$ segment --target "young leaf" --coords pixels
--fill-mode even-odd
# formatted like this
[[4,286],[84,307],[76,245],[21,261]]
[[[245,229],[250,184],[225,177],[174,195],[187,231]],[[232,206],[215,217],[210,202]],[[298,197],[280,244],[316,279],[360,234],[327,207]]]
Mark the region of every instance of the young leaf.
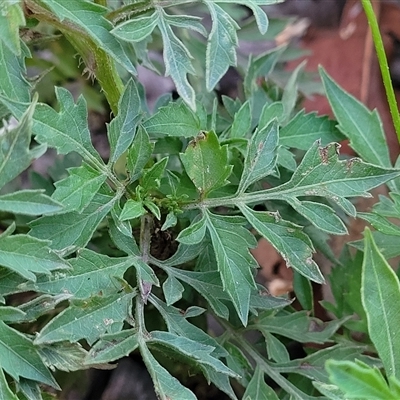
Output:
[[282,256],[285,260],[288,267],[291,267],[304,276],[318,283],[323,283],[324,279],[317,265],[314,261],[312,256],[314,249],[311,241],[307,235],[303,233],[300,227],[290,222],[282,220],[279,215],[270,213],[260,212],[256,212],[244,205],[239,208],[249,222],[265,239],[269,241]]
[[110,156],[109,163],[115,163],[119,158],[128,148],[134,139],[137,125],[141,118],[141,100],[135,83],[133,79],[130,79],[127,84],[118,105],[118,114],[111,122],[107,130],[110,147]]
[[200,133],[194,140],[190,142],[185,152],[180,155],[182,162],[187,173],[202,197],[207,197],[208,193],[215,189],[222,187],[227,183],[227,179],[230,175],[232,170],[232,166],[228,164],[228,153],[226,145],[221,147],[215,133],[213,131]]
[[394,397],[380,371],[376,368],[372,368],[365,364],[360,362],[333,360],[327,360],[326,367],[329,374],[331,382],[335,384],[341,391],[345,393],[346,398],[386,400],[395,398]]
[[21,52],[19,30],[19,26],[25,26],[25,20],[24,13],[19,2],[14,0],[4,0],[0,5],[0,41],[13,53],[18,56]]
[[132,257],[118,257],[113,258],[97,253],[88,249],[82,249],[76,258],[69,259],[68,261],[72,267],[71,272],[53,274],[55,275],[50,278],[40,277],[33,286],[34,291],[53,294],[65,293],[63,294],[69,294],[78,299],[85,299],[100,293],[106,295],[114,293],[119,287],[118,281],[112,278],[122,279],[125,272],[133,263]]
[[200,122],[198,116],[184,103],[171,102],[166,106],[162,107],[152,116],[143,123],[143,126],[149,134],[163,137],[165,136],[194,137],[198,135],[200,130]]
[[265,383],[264,377],[264,373],[258,365],[255,370],[254,374],[250,382],[247,387],[245,392],[243,396],[243,400],[251,400],[255,399],[260,400],[280,400],[274,390]]
[[62,204],[61,204],[44,194],[44,190],[23,190],[3,195],[0,195],[0,210],[16,214],[33,215],[49,214],[64,210]]
[[147,213],[144,207],[142,202],[134,201],[136,200],[129,199],[124,205],[124,206],[118,218],[122,221],[130,220],[136,218],[137,218]]
[[277,159],[278,141],[278,125],[276,120],[273,120],[267,125],[253,134],[250,142],[245,160],[244,167],[238,191],[241,192],[247,189],[248,186],[255,182],[272,173],[275,167]]
[[78,300],[72,301],[70,306],[59,314],[46,325],[37,336],[35,340],[35,344],[53,343],[68,340],[66,341],[75,342],[81,339],[86,339],[91,346],[101,335],[107,332],[113,332],[113,324],[121,327],[124,320],[131,317],[131,307],[132,299],[135,295],[134,291],[133,293],[117,293],[107,296],[93,296],[86,300]]
[[159,188],[161,183],[161,179],[164,173],[166,166],[168,162],[168,157],[165,157],[156,163],[149,169],[145,171],[143,175],[140,183],[142,188],[146,192],[150,191],[151,189],[155,189]]
[[177,399],[182,400],[196,400],[196,396],[191,391],[185,387],[163,367],[159,364],[147,348],[145,345],[141,349],[141,354],[151,376],[153,381],[155,390],[161,400]]
[[100,48],[106,52],[111,58],[115,60],[131,74],[136,74],[136,70],[134,66],[121,45],[110,32],[113,26],[104,16],[107,10],[106,8],[92,2],[77,0],[68,0],[68,5],[62,0],[42,0],[47,6],[58,17],[60,21],[68,20],[68,23],[77,24],[77,30],[82,31]]
[[106,180],[107,176],[98,172],[98,171],[87,164],[85,162],[79,167],[68,168],[69,176],[62,180],[55,183],[56,189],[51,197],[64,205],[63,211],[66,212],[76,211],[79,213],[83,211],[90,203],[102,185]]
[[30,234],[40,239],[51,240],[51,249],[60,250],[71,252],[80,247],[85,247],[97,227],[110,210],[118,198],[98,193],[94,197],[89,205],[79,213],[74,211],[54,216],[48,216],[42,217],[30,223],[31,230]]
[[129,180],[131,183],[137,180],[141,175],[145,166],[150,158],[153,150],[153,144],[151,143],[147,132],[141,124],[138,129],[132,144],[128,151],[126,165],[129,175]]
[[155,12],[150,15],[146,15],[135,18],[124,22],[120,24],[111,31],[113,35],[122,40],[130,42],[139,42],[143,40],[150,35],[158,23],[159,18],[158,14]]
[[46,149],[42,147],[31,150],[29,148],[31,140],[32,118],[36,105],[36,100],[34,100],[22,115],[18,126],[12,129],[5,127],[5,132],[0,135],[0,188],[20,174],[23,171],[28,168],[34,158],[38,158],[44,151]]
[[246,136],[249,131],[251,127],[251,111],[250,102],[246,101],[236,113],[235,112],[234,118],[229,135],[229,137],[234,138],[242,138],[246,137]]
[[321,66],[320,73],[325,89],[326,94],[336,118],[339,123],[339,128],[344,135],[350,139],[350,146],[366,161],[373,164],[389,168],[391,167],[391,162],[381,120],[376,110],[370,112],[362,103],[339,87],[325,71]]
[[122,357],[126,357],[136,349],[139,345],[138,338],[138,333],[133,328],[116,333],[106,334],[102,335],[100,339],[91,349],[85,360],[85,365],[92,365],[101,364],[121,359]]
[[362,285],[361,289],[362,299],[362,303],[367,316],[369,335],[376,348],[385,368],[387,376],[395,375],[396,379],[400,377],[400,343],[397,337],[397,333],[400,328],[400,323],[397,317],[399,309],[400,299],[400,283],[395,273],[379,251],[374,241],[370,231],[367,227],[364,233],[365,237],[364,259],[362,269]]
[[255,286],[252,268],[257,268],[257,263],[248,250],[250,246],[255,248],[256,244],[255,238],[243,227],[244,220],[240,217],[224,217],[211,214],[207,211],[206,218],[206,224],[209,232],[216,256],[218,269],[220,273],[224,290],[228,293],[243,324],[246,325],[248,316],[251,291]]
[[34,273],[50,274],[54,270],[70,268],[70,265],[49,248],[49,242],[25,235],[12,235],[4,238],[0,238],[0,264],[16,272],[27,279],[32,281],[36,281],[36,277]]
[[236,54],[236,48],[238,44],[237,31],[240,28],[230,15],[219,6],[210,0],[206,0],[206,4],[209,9],[212,20],[212,28],[208,39],[206,55],[206,82],[207,90],[209,91],[213,90],[216,85],[228,69],[230,65],[235,66],[237,61]]
[[336,122],[325,116],[319,116],[314,112],[305,114],[305,110],[301,110],[295,117],[288,122],[285,126],[280,129],[280,139],[279,143],[283,146],[291,147],[297,149],[308,150],[316,140],[321,140],[321,144],[325,146],[332,142],[339,142],[345,139],[345,137],[336,127]]
[[182,230],[179,234],[176,240],[184,244],[189,245],[193,245],[202,242],[206,232],[206,220],[204,216],[201,219],[197,218],[192,222],[190,226]]
[[11,377],[17,381],[22,377],[43,383],[57,389],[60,389],[57,383],[39,356],[36,349],[30,340],[20,333],[7,325],[2,321],[0,321],[0,367],[4,369]]
[[176,36],[166,19],[167,14],[161,7],[158,8],[159,14],[159,22],[158,26],[162,36],[164,46],[163,55],[165,66],[165,75],[170,76],[175,84],[177,91],[184,101],[193,109],[195,109],[195,93],[193,89],[190,85],[187,78],[187,73],[195,74],[195,70],[191,62],[192,56],[180,39]]

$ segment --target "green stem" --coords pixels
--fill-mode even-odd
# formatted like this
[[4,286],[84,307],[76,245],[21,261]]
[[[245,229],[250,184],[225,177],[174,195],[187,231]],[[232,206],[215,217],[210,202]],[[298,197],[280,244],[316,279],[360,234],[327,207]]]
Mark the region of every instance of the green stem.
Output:
[[393,88],[389,71],[389,68],[377,20],[370,0],[362,0],[362,4],[371,30],[374,43],[382,76],[390,111],[399,143],[400,143],[400,116]]

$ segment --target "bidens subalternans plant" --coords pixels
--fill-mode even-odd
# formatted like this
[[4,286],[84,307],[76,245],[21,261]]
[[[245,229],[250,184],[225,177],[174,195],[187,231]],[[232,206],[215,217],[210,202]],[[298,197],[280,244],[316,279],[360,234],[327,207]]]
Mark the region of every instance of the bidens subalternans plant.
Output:
[[[4,121],[0,138],[0,267],[0,394],[7,399],[40,399],[53,389],[60,389],[51,371],[74,371],[104,366],[132,353],[140,355],[152,379],[156,393],[162,399],[195,399],[188,376],[201,375],[232,399],[293,398],[306,399],[337,392],[324,367],[326,359],[359,360],[359,369],[378,361],[364,355],[366,348],[349,337],[352,308],[336,309],[337,319],[325,323],[312,316],[313,303],[310,281],[322,284],[325,280],[312,256],[316,248],[330,256],[327,241],[329,234],[346,235],[345,216],[357,217],[353,199],[400,175],[400,171],[391,166],[379,118],[338,87],[322,69],[321,76],[338,122],[296,110],[300,67],[295,70],[282,90],[264,84],[286,50],[283,46],[251,59],[243,75],[243,98],[219,98],[213,90],[230,65],[235,65],[240,23],[255,27],[265,35],[269,19],[260,7],[275,1],[154,1],[129,2],[70,0],[5,0],[0,6],[0,114]],[[62,87],[54,87],[57,104],[44,104],[35,91],[41,81],[27,77],[26,62],[40,65],[37,47],[65,39],[73,46],[105,98],[114,116],[106,128],[110,152],[105,160],[93,146],[88,123],[87,101]],[[288,298],[271,296],[255,279],[258,264],[248,249],[255,248],[259,236],[269,241],[295,272],[295,293],[305,310],[295,311]],[[152,114],[147,108],[143,88],[134,78],[137,64],[157,69],[146,49],[161,42],[166,72],[174,81],[179,98],[173,102],[171,94],[160,97]],[[43,155],[47,148],[55,148],[64,167],[49,176],[32,175],[29,189],[18,188],[15,180],[33,161]],[[287,345],[291,342],[342,343],[319,351],[308,348],[306,357],[290,361]],[[348,137],[361,158],[341,159],[336,142]],[[207,314],[225,329],[221,337],[214,337],[207,331]],[[255,18],[242,20],[240,3],[251,9]],[[258,330],[260,342],[254,346],[244,333]],[[211,27],[207,30],[200,16],[206,11],[211,15]],[[16,127],[6,125],[12,116],[19,120]],[[366,125],[375,127],[362,140]],[[190,375],[182,374],[180,366],[185,365]],[[350,257],[337,263],[343,268]],[[335,333],[342,326],[344,334]]]

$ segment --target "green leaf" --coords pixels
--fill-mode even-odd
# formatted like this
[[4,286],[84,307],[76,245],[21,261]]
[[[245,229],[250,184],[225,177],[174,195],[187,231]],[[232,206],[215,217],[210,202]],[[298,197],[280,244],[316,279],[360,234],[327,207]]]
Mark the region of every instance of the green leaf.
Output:
[[141,16],[124,22],[120,24],[111,31],[113,35],[122,40],[130,42],[139,42],[143,40],[150,35],[158,23],[159,18],[156,12],[150,15]]
[[279,400],[278,396],[272,388],[265,383],[264,377],[264,373],[258,365],[255,370],[254,374],[250,382],[247,387],[245,392],[243,396],[243,400],[255,400],[253,399],[262,400]]
[[19,398],[13,393],[9,387],[5,376],[2,368],[0,368],[0,400],[19,400]]
[[129,180],[131,183],[138,179],[142,174],[145,166],[149,160],[151,156],[153,149],[153,145],[150,141],[147,131],[143,127],[141,124],[138,129],[132,144],[128,151],[126,165],[129,175]]
[[20,45],[19,26],[25,26],[25,19],[23,11],[19,0],[4,0],[0,5],[0,41],[12,52],[16,55],[20,55],[21,51]]
[[68,261],[72,267],[71,272],[56,273],[51,278],[40,277],[32,287],[35,291],[53,294],[63,293],[73,295],[74,298],[83,299],[100,293],[104,295],[113,294],[121,286],[116,279],[122,279],[126,270],[133,265],[132,257],[116,257],[112,258],[105,255],[100,254],[88,249],[82,249],[76,258],[68,259]]
[[338,145],[333,143],[321,148],[317,140],[305,155],[301,163],[293,175],[289,182],[268,190],[257,192],[257,196],[263,193],[273,194],[273,198],[281,200],[292,197],[305,196],[322,196],[334,201],[350,215],[355,217],[355,207],[345,198],[361,196],[366,197],[371,197],[368,191],[396,177],[400,174],[399,170],[381,168],[377,166],[365,163],[358,158],[343,160],[338,160]]
[[400,283],[395,273],[379,251],[368,228],[365,228],[365,240],[364,259],[362,269],[362,285],[361,289],[362,299],[362,303],[367,316],[369,335],[376,348],[385,368],[386,374],[389,376],[393,375],[398,379],[400,375],[400,343],[397,337],[397,333],[400,328],[399,321],[397,317],[399,309],[400,299]]
[[62,180],[55,183],[56,189],[51,197],[56,201],[62,203],[64,206],[63,212],[67,212],[76,211],[80,213],[88,206],[102,185],[106,180],[107,176],[98,172],[98,171],[87,164],[85,162],[79,167],[68,168],[69,176]]
[[174,276],[170,275],[169,275],[163,285],[163,290],[166,302],[168,306],[169,306],[180,300],[184,291],[184,287],[183,286]]
[[359,213],[356,215],[367,221],[376,229],[386,235],[400,236],[400,227],[397,225],[391,222],[380,214],[374,212],[372,213]]
[[336,118],[339,124],[339,128],[344,135],[350,139],[350,146],[365,160],[370,163],[381,166],[390,168],[391,164],[385,136],[380,118],[376,110],[370,112],[362,103],[339,87],[325,71],[321,66],[320,73],[325,89],[326,94]]
[[143,126],[149,134],[163,137],[166,136],[188,137],[187,138],[198,136],[200,129],[200,122],[198,117],[185,103],[181,102],[182,103],[171,102],[166,106],[159,108],[155,114],[145,121],[144,121]]
[[[72,94],[67,90],[63,88],[56,88],[56,95],[61,110],[58,112],[46,104],[41,103],[37,104],[33,117],[33,124],[32,131],[38,142],[46,144],[57,149],[58,153],[62,154],[66,154],[74,151],[79,153],[88,163],[101,169],[104,164],[100,156],[93,146],[90,137],[90,133],[88,127],[86,102],[82,96],[79,97],[75,105]],[[28,107],[28,104],[15,101],[9,98],[0,95],[0,99],[7,108],[19,119]]]
[[10,322],[17,322],[23,319],[25,315],[23,311],[18,308],[9,306],[0,306],[0,320]]
[[27,279],[32,281],[36,281],[36,277],[34,273],[50,274],[54,270],[70,268],[69,263],[65,261],[49,248],[49,242],[25,235],[13,235],[0,239],[0,264],[16,272]]
[[228,164],[228,150],[226,145],[221,147],[218,141],[218,138],[213,131],[200,133],[194,140],[190,142],[185,152],[180,155],[182,162],[187,173],[202,197],[207,197],[208,193],[227,184],[227,179],[230,175],[232,170],[232,166]]
[[200,243],[203,239],[205,235],[206,231],[206,219],[204,216],[200,219],[196,218],[191,224],[190,226],[182,230],[179,234],[176,240],[184,244],[188,245],[192,245]]
[[[377,246],[380,252],[385,259],[390,259],[396,257],[400,254],[399,237],[397,236],[384,234],[378,231],[373,231],[372,235]],[[352,246],[364,252],[365,244],[363,240],[358,240],[360,241],[355,241],[348,243]]]
[[145,171],[143,175],[140,183],[142,188],[146,192],[150,191],[151,189],[155,189],[159,188],[161,183],[161,179],[164,173],[166,166],[168,162],[168,157],[165,157],[156,163],[149,169]]
[[209,232],[216,256],[218,269],[220,273],[223,285],[223,289],[228,293],[243,324],[246,325],[248,316],[251,290],[255,288],[255,284],[252,269],[257,267],[257,263],[250,253],[248,249],[256,246],[255,238],[243,227],[244,221],[241,217],[225,217],[214,215],[209,212],[205,214],[207,228]]
[[284,146],[295,148],[303,150],[308,150],[313,145],[316,140],[321,140],[321,144],[325,146],[331,142],[339,142],[345,139],[345,137],[336,127],[336,121],[331,120],[326,116],[319,116],[314,112],[305,114],[305,110],[301,110],[295,117],[288,122],[285,126],[280,129],[280,139],[279,143]]
[[333,400],[343,400],[344,398],[344,394],[336,385],[326,384],[316,381],[312,381],[313,386],[323,395],[328,399]]
[[8,326],[2,321],[0,321],[0,369],[2,368],[17,381],[22,377],[46,384],[57,389],[60,389],[57,383],[39,356],[36,349],[30,340],[22,334]]
[[147,213],[144,207],[142,202],[135,201],[135,200],[130,199],[125,203],[120,215],[119,214],[119,219],[122,221],[130,220],[136,218],[137,218]]
[[158,9],[159,15],[159,22],[158,27],[161,33],[163,41],[163,55],[165,66],[165,75],[170,76],[175,84],[177,91],[184,101],[194,110],[195,108],[195,93],[193,89],[190,85],[187,78],[187,73],[195,74],[195,70],[191,62],[192,56],[181,40],[177,37],[169,25],[167,20],[168,16],[160,6]]
[[233,138],[245,138],[251,127],[251,111],[250,102],[246,101],[236,113],[235,113],[229,136]]
[[22,190],[10,194],[0,195],[0,210],[16,214],[32,215],[49,214],[63,210],[63,206],[43,193],[45,190]]
[[336,214],[334,210],[330,207],[324,204],[308,201],[300,201],[296,199],[287,200],[287,202],[300,214],[307,218],[312,224],[323,231],[331,234],[344,235],[348,233],[347,229],[343,222]]
[[182,400],[196,400],[196,396],[191,391],[185,387],[163,367],[155,359],[147,348],[144,345],[141,349],[141,354],[153,381],[155,390],[160,399],[161,400],[177,399]]
[[66,24],[72,23],[77,25],[77,30],[82,31],[91,38],[96,45],[107,53],[110,57],[116,61],[131,74],[136,74],[136,69],[121,45],[110,32],[113,26],[103,15],[107,12],[106,8],[92,2],[84,0],[68,0],[68,5],[62,0],[41,0],[58,17],[61,22],[67,20]]
[[138,333],[133,328],[116,333],[106,334],[102,335],[100,339],[91,349],[85,360],[85,365],[93,365],[105,363],[118,360],[129,355],[131,353],[138,347]]
[[308,279],[301,275],[296,271],[294,271],[293,278],[293,290],[297,299],[301,305],[303,309],[312,311],[314,306],[313,289],[311,283]]
[[248,186],[255,182],[272,173],[275,168],[277,159],[278,141],[278,125],[276,120],[273,120],[267,125],[253,134],[249,145],[245,160],[244,167],[238,191],[241,192],[247,189]]
[[35,338],[35,344],[41,344],[65,341],[75,342],[81,339],[86,339],[89,345],[93,344],[101,335],[107,332],[113,332],[113,324],[122,327],[123,320],[132,319],[131,314],[131,302],[136,293],[115,293],[108,296],[93,296],[85,300],[76,300],[72,301],[70,306],[59,314],[47,324]]
[[208,91],[213,90],[216,85],[227,71],[229,66],[235,66],[237,61],[236,54],[236,48],[238,44],[237,31],[240,28],[230,15],[219,6],[213,2],[207,0],[206,4],[209,9],[212,20],[212,28],[208,38],[206,54],[206,86]]
[[118,104],[118,115],[113,119],[108,127],[108,137],[110,145],[110,156],[109,163],[115,163],[119,158],[128,148],[134,139],[137,125],[142,117],[141,112],[141,99],[138,92],[137,87],[133,79],[130,79],[127,84]]
[[282,103],[284,110],[284,114],[285,120],[289,119],[292,113],[295,108],[298,97],[298,79],[299,75],[302,71],[305,65],[305,61],[303,61],[295,68],[291,74],[283,91],[282,98]]
[[18,126],[12,129],[5,127],[5,131],[0,136],[0,188],[20,174],[23,171],[28,168],[34,158],[38,158],[46,149],[43,147],[37,147],[36,149],[30,150],[29,148],[31,140],[32,122],[32,118],[36,105],[36,98],[23,114],[19,123]]
[[278,339],[273,335],[267,332],[264,332],[264,337],[265,335],[268,357],[268,358],[273,360],[277,362],[278,363],[284,363],[289,361],[290,357],[285,345]]
[[329,374],[331,382],[338,386],[340,390],[345,393],[346,398],[353,399],[368,399],[380,400],[394,399],[393,394],[388,387],[386,382],[379,370],[376,368],[372,368],[365,364],[360,362],[329,360],[326,364],[326,368]]
[[71,252],[81,247],[85,247],[91,238],[97,227],[111,209],[117,198],[98,193],[94,197],[89,205],[79,213],[74,211],[59,215],[42,217],[30,223],[31,230],[30,234],[40,239],[50,240],[52,249]]
[[324,282],[324,279],[317,265],[314,261],[312,257],[314,249],[311,241],[307,235],[303,233],[301,227],[290,222],[282,220],[278,213],[255,212],[248,207],[243,205],[239,208],[249,222],[265,239],[269,241],[282,256],[286,262],[287,266],[294,269],[304,276],[318,283]]

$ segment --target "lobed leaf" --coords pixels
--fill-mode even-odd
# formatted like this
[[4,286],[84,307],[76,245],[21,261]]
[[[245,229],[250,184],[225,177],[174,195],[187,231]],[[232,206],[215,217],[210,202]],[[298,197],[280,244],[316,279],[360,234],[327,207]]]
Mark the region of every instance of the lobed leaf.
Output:
[[362,267],[362,284],[361,288],[362,302],[367,318],[369,335],[376,348],[385,368],[387,376],[394,375],[398,380],[400,375],[400,343],[397,337],[397,333],[400,328],[400,326],[397,316],[399,311],[398,307],[400,300],[400,283],[395,273],[379,251],[375,243],[370,231],[367,227],[364,233],[365,237],[364,259]]
[[228,164],[228,153],[226,145],[221,147],[215,133],[211,131],[210,132],[200,133],[194,140],[190,142],[185,152],[180,155],[182,162],[187,173],[202,197],[207,197],[208,193],[227,184],[227,179],[230,175],[232,170],[232,166]]
[[44,194],[44,190],[22,190],[17,192],[1,195],[0,196],[0,210],[2,211],[16,214],[33,215],[49,214],[58,212],[63,210],[63,205]]
[[55,270],[62,269],[66,269],[70,268],[69,262],[65,261],[49,248],[49,241],[41,240],[30,236],[22,235],[12,235],[4,238],[0,238],[0,264],[9,269],[16,272],[25,278],[32,281],[36,281],[35,273],[48,274]]
[[73,300],[68,308],[61,312],[46,325],[44,327],[36,337],[34,343],[38,344],[53,343],[63,341],[68,341],[72,343],[82,339],[86,339],[89,345],[93,344],[101,335],[107,332],[113,332],[116,326],[121,330],[123,321],[131,317],[131,302],[136,293],[115,293],[108,296],[93,296],[85,300]]

